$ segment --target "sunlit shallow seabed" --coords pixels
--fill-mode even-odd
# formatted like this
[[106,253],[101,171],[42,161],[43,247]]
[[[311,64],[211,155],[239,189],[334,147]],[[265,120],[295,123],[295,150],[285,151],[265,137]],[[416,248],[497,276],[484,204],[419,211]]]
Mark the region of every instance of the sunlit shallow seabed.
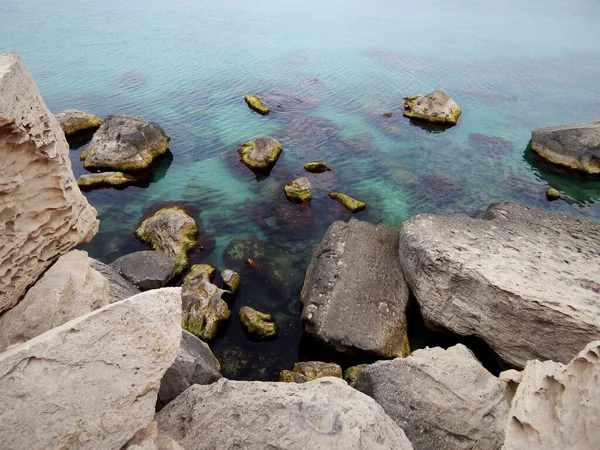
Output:
[[[299,294],[311,252],[333,220],[348,220],[352,215],[325,195],[332,190],[344,192],[369,204],[356,218],[395,227],[418,212],[479,214],[493,201],[516,200],[537,208],[600,220],[600,181],[570,174],[539,163],[528,148],[531,129],[600,118],[600,3],[594,0],[501,1],[405,2],[381,0],[316,2],[149,0],[91,2],[32,0],[0,3],[0,51],[20,51],[52,112],[75,108],[105,116],[112,113],[139,115],[160,124],[172,136],[170,154],[158,161],[148,186],[85,193],[101,217],[100,233],[85,249],[94,257],[107,263],[126,253],[146,248],[132,236],[143,217],[168,203],[184,204],[202,225],[201,243],[205,250],[194,252],[193,260],[240,271],[243,287],[232,305],[232,318],[212,347],[227,377],[242,379],[274,379],[300,357],[314,357],[315,343],[302,339]],[[446,129],[413,123],[402,117],[403,96],[445,89],[464,110],[457,127]],[[263,133],[278,138],[285,151],[269,177],[261,180],[239,163],[235,149]],[[273,314],[281,333],[274,342],[252,342],[243,334],[237,315],[244,304]],[[225,263],[222,253],[232,239],[247,237],[263,241],[269,268],[260,275],[242,263]],[[304,107],[291,111],[275,111],[265,118],[251,111],[242,100],[245,93],[287,91],[306,99]],[[310,208],[304,210],[286,201],[282,188],[285,183],[304,174],[312,180],[314,197]],[[334,171],[318,175],[306,174],[301,167],[313,158],[326,161]],[[76,177],[85,172],[79,160],[81,143],[74,143],[71,158]],[[543,194],[549,185],[561,190],[563,200],[549,203]],[[413,335],[413,347],[424,343]]]

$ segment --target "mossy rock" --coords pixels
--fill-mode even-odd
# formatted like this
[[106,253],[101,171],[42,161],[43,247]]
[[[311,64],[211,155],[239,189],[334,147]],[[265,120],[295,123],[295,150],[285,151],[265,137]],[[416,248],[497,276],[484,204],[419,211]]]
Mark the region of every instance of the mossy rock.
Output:
[[262,340],[277,337],[277,328],[270,314],[263,313],[248,306],[245,306],[240,309],[239,314],[241,323],[249,335],[254,338]]
[[363,202],[353,198],[345,194],[333,192],[328,194],[330,198],[337,201],[341,204],[347,209],[351,212],[354,213],[364,210],[366,208],[366,204]]
[[280,382],[291,383],[304,383],[312,380],[311,379],[299,373],[288,370],[284,370],[280,372],[279,379]]
[[359,378],[361,373],[370,364],[362,364],[353,366],[346,369],[343,374],[343,378],[350,386],[354,387]]
[[259,97],[255,95],[249,94],[244,97],[245,101],[251,109],[258,113],[262,115],[269,115],[270,109],[263,105],[262,101]]
[[317,378],[330,377],[342,378],[342,368],[338,365],[334,363],[328,363],[320,361],[307,361],[305,362],[299,362],[295,364],[292,371],[303,375],[312,380],[316,380]]
[[320,161],[313,161],[306,164],[305,163],[304,169],[309,172],[312,173],[322,173],[327,171],[331,171],[331,170],[324,162]]
[[236,238],[229,242],[223,253],[223,258],[226,264],[229,266],[241,267],[247,259],[255,260],[264,257],[266,253],[266,247],[264,242],[252,236],[248,237]]
[[223,280],[224,286],[232,293],[236,293],[239,288],[241,283],[239,274],[232,270],[227,269],[221,272],[221,276]]
[[270,137],[262,135],[258,137],[255,141],[245,143],[238,149],[238,153],[240,156],[241,162],[252,170],[261,171],[266,171],[272,169],[279,157],[282,151],[282,145],[276,140]]
[[111,186],[116,187],[129,185],[134,183],[138,180],[134,176],[120,172],[103,172],[101,173],[96,173],[81,175],[77,181],[78,186],[82,188],[93,189],[93,188]]
[[561,196],[559,191],[557,189],[550,187],[546,189],[546,196],[547,200],[552,201],[560,199]]
[[306,177],[302,177],[291,181],[284,186],[284,190],[285,194],[289,201],[296,203],[304,203],[309,202],[312,198],[312,189],[310,181]]
[[409,118],[421,120],[436,124],[453,125],[457,123],[458,119],[461,114],[461,110],[455,102],[443,91],[437,90],[424,96],[411,96],[405,98],[404,108],[406,109],[404,115]]
[[99,128],[103,123],[102,119],[95,115],[77,110],[67,110],[55,115],[63,131],[67,136],[79,133],[89,132]]
[[190,283],[199,280],[202,282],[212,282],[216,274],[216,268],[211,265],[207,264],[194,264],[190,269],[190,270],[184,279],[182,285],[186,285],[186,283]]

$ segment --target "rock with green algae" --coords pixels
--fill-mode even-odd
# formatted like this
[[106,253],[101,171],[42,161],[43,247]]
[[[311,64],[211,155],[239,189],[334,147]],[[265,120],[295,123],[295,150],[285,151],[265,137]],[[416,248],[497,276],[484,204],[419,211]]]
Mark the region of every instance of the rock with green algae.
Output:
[[168,149],[170,138],[164,130],[157,124],[138,117],[123,115],[111,115],[106,118],[104,122],[96,132],[91,141],[81,156],[84,161],[84,168],[89,169],[112,169],[118,171],[130,172],[147,169],[156,157],[166,153]]
[[276,163],[282,151],[282,146],[278,141],[268,136],[261,135],[254,141],[248,142],[242,145],[238,150],[242,163],[253,170],[270,170]]
[[188,253],[197,243],[198,227],[195,220],[187,214],[183,208],[176,206],[161,209],[153,215],[144,220],[135,232],[135,236],[141,241],[147,244],[155,250],[163,252],[175,259],[176,263],[175,268],[175,274],[179,274],[189,266]]
[[221,276],[223,280],[224,286],[232,293],[236,293],[240,286],[240,277],[238,273],[229,269],[227,269],[221,272]]
[[299,373],[312,380],[324,377],[333,377],[342,378],[342,368],[337,364],[318,361],[310,361],[306,362],[299,362],[294,364],[293,372]]
[[312,173],[320,173],[328,171],[332,171],[331,170],[324,162],[320,161],[313,161],[306,164],[305,163],[304,169],[309,172]]
[[347,209],[353,213],[355,213],[363,210],[366,208],[366,204],[345,194],[334,192],[328,194],[331,199],[335,200],[341,204]]
[[437,124],[455,125],[461,113],[461,108],[443,91],[437,90],[429,94],[422,96],[414,96],[406,97],[404,105],[405,111],[404,116],[410,118],[422,120]]
[[360,376],[361,372],[370,364],[362,364],[353,366],[346,369],[343,374],[343,379],[352,387],[354,387]]
[[258,96],[249,94],[244,97],[245,101],[251,109],[258,113],[262,115],[269,115],[270,109],[263,105],[262,101]]
[[73,110],[67,110],[57,114],[55,116],[59,123],[65,135],[70,135],[82,132],[92,131],[98,129],[103,123],[102,119],[95,115],[81,111],[72,109]]
[[239,314],[241,323],[250,336],[257,339],[267,339],[276,337],[277,333],[277,328],[270,314],[263,313],[248,306],[240,308]]
[[291,181],[284,186],[284,191],[286,196],[291,202],[298,203],[302,203],[309,202],[312,197],[312,190],[310,181],[306,177],[302,177]]
[[262,258],[266,253],[266,247],[264,242],[252,236],[245,236],[247,237],[236,238],[229,242],[223,253],[223,258],[226,264],[230,266],[242,266],[247,259],[252,259],[254,260]]
[[134,176],[120,172],[102,172],[98,173],[84,174],[78,178],[77,183],[79,187],[91,189],[100,187],[113,186],[115,187],[120,186],[124,186],[135,183],[137,180]]
[[304,383],[313,380],[302,374],[292,371],[288,370],[284,370],[280,372],[279,379],[280,382],[293,383]]
[[547,188],[547,189],[545,194],[547,199],[550,201],[554,201],[555,200],[560,199],[560,192],[556,189],[551,187]]
[[199,264],[193,266],[184,279],[182,286],[182,328],[204,340],[210,340],[215,338],[219,327],[222,322],[229,319],[231,314],[227,304],[221,296],[226,292],[219,288],[211,282],[216,272],[215,268],[207,264]]

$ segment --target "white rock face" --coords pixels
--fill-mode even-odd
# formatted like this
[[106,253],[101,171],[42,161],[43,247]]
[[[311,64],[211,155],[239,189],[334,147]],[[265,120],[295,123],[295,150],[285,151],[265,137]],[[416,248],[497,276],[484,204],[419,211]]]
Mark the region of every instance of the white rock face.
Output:
[[446,350],[438,347],[416,350],[410,357],[378,362],[365,367],[354,387],[375,399],[385,411],[405,432],[416,449],[429,450],[433,449],[456,450],[483,450],[500,449],[504,439],[504,428],[508,412],[508,406],[504,399],[504,383],[488,372],[465,346],[459,344]]
[[522,374],[521,381],[513,398],[506,430],[504,450],[596,450],[600,448],[600,341],[595,341],[588,345],[567,365],[550,361],[529,361]]
[[413,448],[401,429],[394,423],[372,399],[348,386],[343,380],[334,378],[322,378],[305,384],[231,381],[223,379],[211,385],[193,385],[156,415],[160,433],[170,437],[188,450],[231,450],[235,449],[254,450],[276,449],[297,450],[325,449],[330,450],[408,450]]
[[130,440],[137,431],[145,427],[152,421],[160,381],[164,373],[173,362],[177,353],[181,336],[181,293],[179,288],[168,288],[143,293],[100,309],[66,323],[22,344],[16,345],[0,355],[0,442],[5,450],[58,449],[119,449]]
[[0,254],[0,313],[16,304],[25,291],[56,259],[80,243],[89,241],[97,231],[96,212],[81,193],[74,178],[68,156],[69,148],[64,135],[55,117],[48,110],[40,96],[36,85],[17,53],[0,54],[0,157],[3,169],[0,174]]
[[462,335],[474,335],[483,339],[503,360],[522,368],[529,359],[552,360],[567,363],[588,343],[600,337],[600,225],[567,215],[546,213],[517,203],[504,202],[491,205],[481,219],[475,219],[462,215],[418,215],[405,222],[400,232],[400,260],[406,281],[419,304],[426,322]]
[[23,300],[16,306],[0,316],[0,351],[4,351],[8,346],[31,339],[51,329],[78,317],[110,304],[109,285],[108,280],[91,267],[91,260],[85,251],[74,250],[58,258],[56,262],[26,294]]

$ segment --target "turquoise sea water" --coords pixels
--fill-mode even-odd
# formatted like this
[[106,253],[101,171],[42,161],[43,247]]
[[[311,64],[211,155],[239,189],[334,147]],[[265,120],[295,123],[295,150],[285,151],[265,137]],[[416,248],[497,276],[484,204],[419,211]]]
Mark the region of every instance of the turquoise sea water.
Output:
[[[204,252],[196,252],[193,259],[225,268],[222,253],[232,238],[249,237],[263,241],[267,250],[262,275],[240,264],[229,267],[241,271],[244,286],[232,306],[232,319],[212,346],[228,377],[274,379],[279,371],[290,366],[311,344],[300,345],[299,294],[311,252],[333,219],[347,220],[351,215],[325,195],[335,189],[365,201],[369,207],[355,217],[396,227],[412,215],[424,212],[477,214],[493,201],[516,200],[538,208],[600,220],[600,180],[565,174],[537,162],[527,149],[532,128],[600,118],[600,4],[597,0],[457,1],[406,2],[386,0],[358,1],[152,0],[108,1],[25,0],[0,3],[0,51],[20,51],[52,112],[76,107],[103,116],[113,113],[138,115],[160,124],[171,135],[171,154],[159,161],[149,186],[87,193],[87,198],[99,211],[101,230],[86,250],[106,263],[125,253],[144,248],[132,234],[145,215],[165,204],[182,202],[202,225]],[[464,110],[458,126],[446,130],[416,125],[402,117],[402,97],[443,88]],[[261,134],[271,134],[284,144],[284,154],[269,177],[259,182],[237,159],[236,148]],[[274,314],[281,333],[275,342],[251,343],[242,332],[237,319],[238,308],[247,304]],[[304,174],[303,163],[320,158],[334,167],[331,173],[310,176],[315,194],[310,208],[303,210],[285,201],[282,184]],[[265,118],[249,110],[242,96],[276,90],[290,92],[305,98],[305,107],[292,111],[275,111]],[[549,185],[561,190],[564,199],[550,204],[543,195]],[[75,175],[85,172],[79,161],[80,145],[73,145],[72,160]]]

